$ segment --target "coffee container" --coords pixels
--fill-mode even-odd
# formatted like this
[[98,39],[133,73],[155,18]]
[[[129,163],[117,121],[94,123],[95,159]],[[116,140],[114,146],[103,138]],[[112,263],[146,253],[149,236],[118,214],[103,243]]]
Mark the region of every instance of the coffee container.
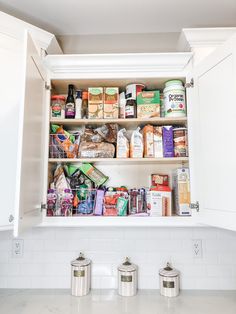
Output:
[[170,264],[168,263],[167,262],[167,266],[159,271],[160,290],[160,294],[164,296],[171,297],[175,297],[179,295],[179,274],[180,274],[178,270],[172,268]]
[[84,257],[82,253],[80,253],[79,257],[71,262],[71,294],[74,296],[83,296],[88,294],[90,290],[91,280],[91,260]]
[[132,296],[136,295],[137,291],[137,267],[136,265],[131,263],[129,259],[129,258],[126,257],[125,262],[118,267],[118,294],[122,296]]

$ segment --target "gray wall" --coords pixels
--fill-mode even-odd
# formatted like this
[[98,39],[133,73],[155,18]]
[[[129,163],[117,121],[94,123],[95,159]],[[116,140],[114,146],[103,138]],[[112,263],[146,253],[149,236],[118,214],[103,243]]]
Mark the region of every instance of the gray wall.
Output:
[[63,51],[68,54],[79,53],[125,53],[140,52],[138,53],[147,52],[170,52],[177,51],[177,47],[180,33],[160,33],[138,34],[126,34],[104,35],[76,35],[56,36],[60,44]]

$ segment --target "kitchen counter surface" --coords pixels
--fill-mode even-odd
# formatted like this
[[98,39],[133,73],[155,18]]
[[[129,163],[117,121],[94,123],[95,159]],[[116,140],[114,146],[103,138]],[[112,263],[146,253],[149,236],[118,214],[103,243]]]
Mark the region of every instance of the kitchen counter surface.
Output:
[[94,290],[88,295],[84,297],[72,297],[69,290],[37,290],[8,290],[2,289],[0,292],[0,313],[3,314],[95,314],[148,314],[225,314],[236,314],[236,291],[182,291],[179,297],[170,299],[160,296],[158,290],[143,290],[139,291],[137,296],[133,297],[122,297],[118,296],[116,291],[112,290]]

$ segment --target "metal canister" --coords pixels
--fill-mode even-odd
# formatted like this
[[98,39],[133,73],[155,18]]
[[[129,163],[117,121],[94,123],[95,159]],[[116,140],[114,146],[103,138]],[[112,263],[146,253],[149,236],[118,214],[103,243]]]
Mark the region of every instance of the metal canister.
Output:
[[80,253],[79,257],[71,262],[71,294],[74,296],[83,296],[88,294],[90,290],[91,280],[91,260],[87,258],[84,257],[82,253]]
[[160,290],[160,294],[164,296],[171,297],[175,297],[179,295],[180,284],[179,283],[180,280],[179,275],[180,275],[179,271],[171,267],[172,266],[168,263],[167,262],[167,266],[159,271]]
[[118,294],[122,296],[132,296],[136,295],[137,291],[137,265],[131,263],[128,257],[126,257],[125,262],[119,266],[118,267]]

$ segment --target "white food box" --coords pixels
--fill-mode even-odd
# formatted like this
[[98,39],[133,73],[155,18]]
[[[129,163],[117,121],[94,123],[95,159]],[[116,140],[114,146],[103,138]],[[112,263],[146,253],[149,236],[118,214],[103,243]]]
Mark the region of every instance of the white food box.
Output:
[[175,207],[175,211],[177,215],[182,216],[190,216],[191,214],[190,201],[190,181],[189,168],[180,168],[175,170],[172,177],[173,189],[173,196]]
[[154,128],[154,157],[156,158],[163,157],[163,145],[162,132],[162,128],[161,126],[157,126],[155,127]]
[[154,191],[148,191],[147,194],[147,203],[148,211],[150,216],[171,216],[172,214],[172,202],[171,191],[158,191],[152,190]]

